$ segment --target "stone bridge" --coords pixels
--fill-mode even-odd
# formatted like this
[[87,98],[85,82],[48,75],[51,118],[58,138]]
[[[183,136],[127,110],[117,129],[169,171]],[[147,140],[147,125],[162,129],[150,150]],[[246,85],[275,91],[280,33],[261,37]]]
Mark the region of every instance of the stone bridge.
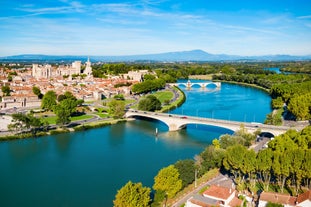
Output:
[[234,131],[234,132],[240,129],[242,124],[248,132],[252,133],[257,130],[261,130],[261,132],[269,132],[276,136],[284,133],[290,129],[297,129],[292,127],[284,126],[277,126],[261,124],[262,123],[232,121],[217,119],[206,118],[190,116],[163,113],[155,112],[149,112],[134,110],[128,110],[125,115],[126,118],[145,117],[150,118],[161,121],[167,125],[170,131],[176,131],[181,129],[185,127],[189,124],[200,124],[213,126],[225,128]]
[[173,83],[169,85],[174,86],[180,86],[182,85],[188,87],[186,88],[190,88],[195,85],[198,85],[203,88],[207,88],[205,87],[209,85],[214,85],[217,87],[215,88],[220,88],[221,86],[221,82],[199,82],[191,83],[189,79],[187,83]]

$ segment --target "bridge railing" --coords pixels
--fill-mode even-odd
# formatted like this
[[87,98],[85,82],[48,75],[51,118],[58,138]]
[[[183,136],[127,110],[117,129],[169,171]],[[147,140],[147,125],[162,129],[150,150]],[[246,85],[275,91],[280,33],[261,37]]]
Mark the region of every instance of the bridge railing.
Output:
[[202,117],[192,116],[187,115],[173,114],[157,112],[151,112],[135,110],[130,109],[130,110],[127,111],[134,113],[152,117],[158,116],[159,117],[166,117],[175,118],[192,120],[206,122],[216,123],[223,124],[234,125],[239,126],[243,124],[246,127],[258,128],[262,128],[276,130],[287,130],[291,128],[292,127],[284,126],[278,126],[262,124],[263,123],[246,122],[234,121],[230,120],[218,119]]

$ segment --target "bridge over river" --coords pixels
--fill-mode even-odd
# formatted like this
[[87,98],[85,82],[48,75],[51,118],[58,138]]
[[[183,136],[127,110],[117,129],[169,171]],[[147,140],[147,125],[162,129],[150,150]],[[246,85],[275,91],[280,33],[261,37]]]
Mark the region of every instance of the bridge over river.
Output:
[[290,129],[301,130],[299,129],[287,126],[278,126],[262,124],[263,123],[245,122],[233,121],[217,119],[189,116],[174,114],[163,113],[155,112],[150,112],[134,110],[128,110],[125,115],[126,118],[145,117],[161,121],[169,127],[169,131],[176,131],[181,129],[185,127],[189,124],[200,124],[220,127],[235,131],[239,130],[242,124],[251,134],[257,130],[261,130],[261,132],[269,132],[276,136],[286,132],[286,131]]
[[187,83],[172,83],[168,85],[174,86],[178,86],[182,85],[188,87],[186,88],[190,88],[194,86],[194,85],[198,85],[203,88],[207,88],[205,87],[209,85],[214,85],[217,87],[215,88],[220,88],[221,86],[221,82],[195,82],[193,83],[189,81],[191,80],[188,80]]

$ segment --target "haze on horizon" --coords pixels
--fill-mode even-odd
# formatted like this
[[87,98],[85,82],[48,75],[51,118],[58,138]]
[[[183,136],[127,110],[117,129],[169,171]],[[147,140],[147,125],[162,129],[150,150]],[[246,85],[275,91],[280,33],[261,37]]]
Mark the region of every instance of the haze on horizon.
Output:
[[307,0],[256,0],[252,1],[246,0],[229,1],[221,0],[197,0],[193,1],[187,0],[183,1],[173,0],[130,0],[126,1],[114,0],[101,1],[97,0],[48,0],[42,1],[22,0],[1,0],[0,5],[0,56],[6,56],[22,54],[71,55],[128,55],[147,54],[198,49],[215,54],[248,55],[269,55],[274,54],[311,55],[311,3]]

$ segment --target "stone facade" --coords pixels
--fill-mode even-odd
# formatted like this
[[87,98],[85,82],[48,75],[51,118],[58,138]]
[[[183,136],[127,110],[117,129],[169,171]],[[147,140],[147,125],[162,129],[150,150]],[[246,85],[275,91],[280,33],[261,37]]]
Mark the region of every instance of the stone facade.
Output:
[[[44,78],[48,79],[57,77],[62,76],[71,76],[75,74],[76,75],[81,75],[81,61],[75,61],[70,65],[61,65],[56,68],[55,68],[48,64],[47,65],[43,65],[33,64],[32,69],[32,76],[37,79]],[[83,73],[90,77],[92,73],[92,71],[91,63],[88,57],[88,61],[86,63],[86,67]]]

